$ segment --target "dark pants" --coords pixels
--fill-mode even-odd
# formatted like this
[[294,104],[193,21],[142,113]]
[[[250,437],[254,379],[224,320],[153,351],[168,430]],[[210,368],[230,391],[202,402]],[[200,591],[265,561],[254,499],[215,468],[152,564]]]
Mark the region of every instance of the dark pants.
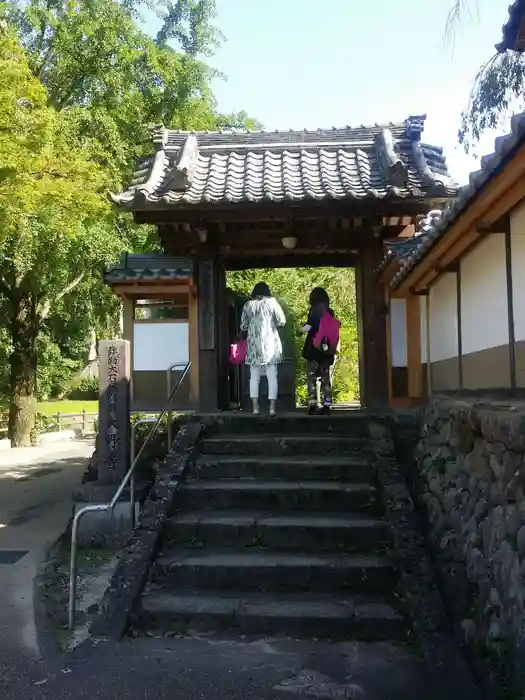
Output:
[[321,405],[321,392],[323,395],[323,406],[331,406],[332,402],[332,384],[333,366],[327,362],[320,362],[316,360],[311,360],[307,362],[307,372],[308,402],[309,406],[317,406]]

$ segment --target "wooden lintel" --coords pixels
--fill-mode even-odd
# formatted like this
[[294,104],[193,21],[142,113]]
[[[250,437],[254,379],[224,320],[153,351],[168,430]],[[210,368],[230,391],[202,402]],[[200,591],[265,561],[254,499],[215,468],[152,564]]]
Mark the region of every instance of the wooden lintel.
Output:
[[131,284],[120,284],[112,286],[113,292],[123,297],[133,299],[151,299],[159,298],[164,295],[169,298],[175,295],[188,294],[190,290],[190,285],[174,284],[150,284],[146,285],[142,284]]
[[226,270],[240,270],[256,268],[319,267],[356,267],[358,263],[358,255],[354,252],[323,253],[318,251],[314,254],[293,254],[293,255],[282,253],[271,255],[259,255],[254,253],[244,256],[224,256],[221,258]]
[[382,216],[414,216],[427,213],[430,208],[448,200],[444,197],[420,197],[409,200],[373,199],[333,201],[329,200],[318,202],[263,202],[259,203],[247,202],[232,204],[217,204],[205,203],[184,206],[180,204],[173,208],[161,210],[139,210],[132,212],[137,223],[154,223],[187,222],[191,224],[197,222],[262,220],[283,219],[313,216],[322,216],[331,217],[335,216],[351,218],[356,216],[364,218]]

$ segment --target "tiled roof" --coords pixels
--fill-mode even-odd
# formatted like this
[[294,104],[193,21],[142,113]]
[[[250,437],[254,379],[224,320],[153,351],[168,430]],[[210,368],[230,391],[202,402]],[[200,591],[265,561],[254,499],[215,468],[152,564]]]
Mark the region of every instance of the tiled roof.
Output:
[[419,240],[411,255],[404,262],[402,267],[392,280],[392,287],[396,288],[408,274],[426,255],[440,238],[446,233],[457,218],[472,202],[492,177],[499,171],[501,167],[525,141],[525,112],[511,117],[511,133],[495,138],[495,152],[480,159],[481,169],[470,174],[468,185],[460,189],[457,196],[447,204],[441,216]]
[[416,249],[422,242],[433,226],[439,219],[442,213],[442,210],[431,210],[428,214],[419,221],[417,233],[412,237],[402,238],[395,240],[388,241],[385,246],[386,251],[385,256],[378,267],[377,272],[381,272],[386,269],[390,262],[395,259],[400,261],[409,259]]
[[116,284],[130,282],[169,281],[190,279],[193,274],[193,265],[191,259],[179,257],[172,257],[159,253],[133,254],[123,253],[119,263],[105,272],[104,281],[108,284]]
[[110,198],[114,203],[127,210],[156,209],[245,202],[266,202],[378,198],[447,197],[455,194],[457,187],[449,175],[442,149],[420,142],[426,116],[410,117],[402,123],[353,128],[348,127],[314,131],[238,132],[179,132],[156,127],[153,138],[157,153],[140,161],[128,189],[119,195],[111,194]]
[[525,0],[517,0],[508,8],[509,16],[507,21],[502,28],[502,41],[495,46],[499,53],[504,53],[507,49],[521,53],[525,50]]

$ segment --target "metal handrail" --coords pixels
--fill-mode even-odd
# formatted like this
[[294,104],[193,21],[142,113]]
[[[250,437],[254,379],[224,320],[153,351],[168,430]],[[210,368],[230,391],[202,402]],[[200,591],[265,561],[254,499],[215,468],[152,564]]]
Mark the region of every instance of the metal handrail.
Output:
[[[87,512],[113,512],[114,508],[127,485],[134,475],[135,468],[148,442],[155,434],[174,396],[189,372],[191,362],[185,363],[176,363],[172,368],[176,366],[185,367],[177,383],[171,392],[167,402],[137,454],[113,497],[107,504],[89,505],[77,511],[73,519],[71,538],[70,565],[69,595],[68,608],[68,627],[70,632],[74,629],[76,606],[78,533],[80,520]],[[130,489],[130,506],[134,511],[134,488]]]
[[[173,370],[178,367],[186,366],[185,363],[178,362],[174,362],[168,367],[166,371],[167,393],[167,408],[168,412],[167,419],[167,434],[168,448],[171,444],[172,432],[172,413],[170,409],[170,406],[173,395],[171,389],[171,375]],[[183,382],[179,381],[178,386]],[[189,367],[192,363],[187,363]]]

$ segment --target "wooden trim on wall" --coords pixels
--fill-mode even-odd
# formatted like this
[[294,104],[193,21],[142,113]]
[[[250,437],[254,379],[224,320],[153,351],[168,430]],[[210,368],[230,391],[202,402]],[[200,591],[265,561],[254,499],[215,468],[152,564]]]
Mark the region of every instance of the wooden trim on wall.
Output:
[[511,389],[516,389],[516,356],[515,323],[513,292],[512,255],[512,245],[510,221],[507,221],[505,231],[505,251],[506,273],[507,296],[508,318],[509,348],[510,376],[510,381]]
[[459,390],[463,390],[463,357],[462,334],[462,319],[461,306],[462,302],[461,291],[461,265],[459,261],[456,271],[456,295],[457,335],[458,361],[458,380]]
[[431,338],[430,334],[431,328],[431,320],[430,313],[431,309],[430,302],[430,293],[426,297],[426,348],[427,352],[426,365],[427,393],[427,397],[430,397],[432,393],[432,372],[431,349]]
[[421,333],[420,296],[410,295],[406,299],[405,315],[406,321],[407,366],[408,370],[408,397],[419,399],[422,395],[422,382]]
[[387,368],[388,388],[389,406],[393,409],[393,391],[392,368],[392,349],[391,326],[391,302],[388,295],[388,290],[385,289],[385,303],[387,311],[386,316],[386,356]]

